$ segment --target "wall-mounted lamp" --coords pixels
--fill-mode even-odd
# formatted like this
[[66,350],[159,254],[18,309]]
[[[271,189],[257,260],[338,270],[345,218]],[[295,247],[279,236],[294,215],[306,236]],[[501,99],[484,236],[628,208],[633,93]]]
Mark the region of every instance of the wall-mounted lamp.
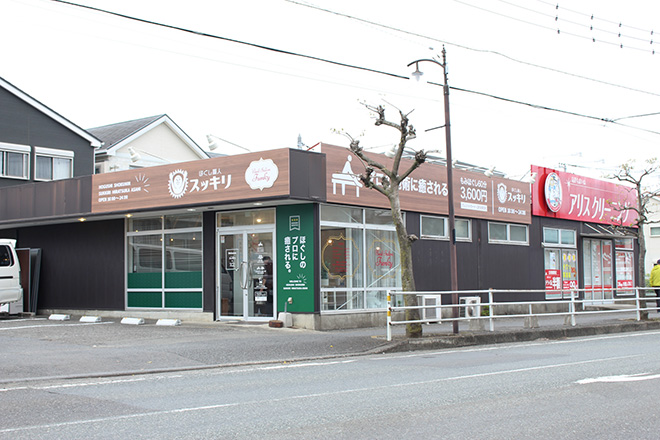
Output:
[[134,163],[140,160],[141,158],[141,157],[133,147],[128,147],[128,149],[130,156],[131,162],[135,162]]
[[219,136],[211,135],[213,134],[209,134],[205,137],[207,137],[207,141],[209,142],[208,148],[212,151],[218,148],[219,146],[217,140],[221,141],[241,149],[247,152],[251,152],[252,151],[247,148],[246,148],[234,143],[218,137]]

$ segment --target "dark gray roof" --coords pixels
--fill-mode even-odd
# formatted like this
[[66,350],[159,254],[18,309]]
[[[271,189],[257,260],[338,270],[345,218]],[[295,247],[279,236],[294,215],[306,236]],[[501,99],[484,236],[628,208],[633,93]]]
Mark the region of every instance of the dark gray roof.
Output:
[[143,118],[130,121],[116,123],[99,127],[87,129],[87,131],[99,139],[105,144],[97,150],[101,151],[107,151],[117,144],[143,129],[154,122],[167,116],[163,114],[150,117]]

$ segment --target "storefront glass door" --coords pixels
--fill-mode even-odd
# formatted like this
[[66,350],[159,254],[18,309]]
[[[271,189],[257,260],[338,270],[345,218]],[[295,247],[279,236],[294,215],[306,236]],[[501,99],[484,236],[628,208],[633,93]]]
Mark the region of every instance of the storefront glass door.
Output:
[[218,274],[218,315],[220,319],[229,318],[248,320],[268,320],[274,318],[273,263],[273,231],[260,228],[250,228],[240,231],[218,234],[218,259],[219,263]]
[[613,261],[612,257],[613,251],[612,240],[584,239],[583,245],[584,271],[584,284],[585,292],[584,294],[585,304],[596,304],[611,303],[613,298]]

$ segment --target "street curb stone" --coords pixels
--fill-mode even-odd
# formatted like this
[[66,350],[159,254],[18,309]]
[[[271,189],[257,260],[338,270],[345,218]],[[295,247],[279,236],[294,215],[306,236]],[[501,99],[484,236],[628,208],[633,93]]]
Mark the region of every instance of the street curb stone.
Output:
[[389,346],[381,347],[380,351],[386,353],[464,347],[469,346],[532,341],[542,339],[558,340],[566,338],[641,331],[655,330],[660,329],[660,319],[650,321],[611,323],[603,325],[595,325],[571,327],[513,330],[498,332],[465,332],[457,334],[431,335],[416,339],[403,339],[393,341]]

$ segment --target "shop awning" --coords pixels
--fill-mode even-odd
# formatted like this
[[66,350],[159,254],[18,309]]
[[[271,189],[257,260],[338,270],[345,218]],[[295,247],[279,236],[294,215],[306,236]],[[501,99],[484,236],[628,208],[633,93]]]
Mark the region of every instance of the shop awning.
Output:
[[582,225],[580,232],[580,236],[586,237],[603,238],[636,238],[636,232],[631,228],[609,225],[593,223],[585,223],[582,223]]

